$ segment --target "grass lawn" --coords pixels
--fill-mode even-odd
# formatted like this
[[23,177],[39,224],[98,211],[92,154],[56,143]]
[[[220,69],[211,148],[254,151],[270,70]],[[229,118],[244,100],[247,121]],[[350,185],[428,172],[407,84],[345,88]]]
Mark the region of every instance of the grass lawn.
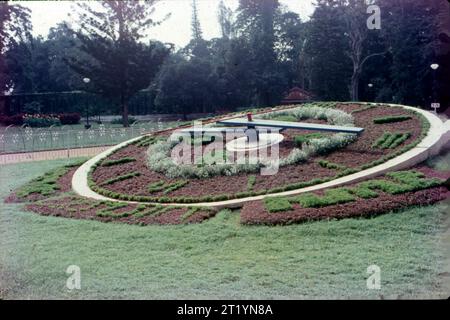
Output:
[[[384,215],[370,219],[347,219],[339,221],[324,221],[290,226],[268,227],[252,227],[239,225],[239,212],[223,211],[214,218],[202,224],[182,226],[148,226],[144,227],[47,217],[23,211],[22,205],[1,203],[0,208],[0,298],[67,298],[71,299],[98,298],[166,299],[268,298],[380,298],[437,297],[440,289],[436,283],[445,258],[441,250],[442,222],[450,216],[449,202],[426,208],[412,208],[403,212]],[[4,198],[13,189],[48,170],[66,163],[59,160],[2,166],[0,170],[0,198]],[[68,275],[64,272],[69,265],[78,265],[81,269],[81,290],[68,291],[65,286]],[[374,263],[381,268],[381,290],[368,290],[366,286],[367,268]],[[448,153],[434,163],[440,166],[450,162]]]

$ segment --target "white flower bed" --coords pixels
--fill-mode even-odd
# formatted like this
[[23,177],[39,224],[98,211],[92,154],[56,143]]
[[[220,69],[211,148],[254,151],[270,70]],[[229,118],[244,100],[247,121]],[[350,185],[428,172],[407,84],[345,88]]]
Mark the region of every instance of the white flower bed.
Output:
[[[206,165],[184,164],[175,164],[171,157],[171,150],[180,142],[168,141],[159,141],[148,148],[148,165],[151,170],[164,174],[169,178],[207,178],[215,176],[223,175],[227,176],[250,173],[255,173],[263,167],[272,165],[261,160],[254,164],[249,163],[245,164],[231,164],[227,163],[223,164]],[[297,164],[305,161],[311,157],[318,154],[325,154],[344,147],[355,141],[358,137],[354,134],[338,133],[322,138],[314,138],[310,140],[306,146],[302,148],[294,148],[287,157],[279,159],[279,167]],[[333,125],[344,126],[353,126],[353,117],[349,114],[343,111],[334,109],[314,106],[300,107],[287,110],[277,111],[257,116],[258,118],[265,119],[269,119],[281,116],[294,116],[298,121],[312,119],[324,120]]]

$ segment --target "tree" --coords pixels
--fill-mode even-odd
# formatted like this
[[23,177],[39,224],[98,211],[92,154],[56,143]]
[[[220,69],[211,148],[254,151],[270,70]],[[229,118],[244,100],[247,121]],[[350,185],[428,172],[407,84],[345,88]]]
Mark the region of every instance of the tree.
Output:
[[238,37],[248,42],[251,50],[252,63],[246,67],[254,74],[253,80],[256,93],[256,104],[263,106],[272,105],[279,102],[283,90],[286,86],[285,80],[281,72],[275,49],[276,37],[276,25],[277,17],[281,12],[278,0],[240,0],[238,10],[235,28]]
[[402,0],[394,2],[383,0],[379,0],[377,4],[381,7],[383,25],[383,38],[389,48],[392,61],[392,65],[389,65],[391,82],[390,90],[392,94],[391,99],[397,103],[403,103],[413,105],[426,105],[430,100],[432,81],[432,77],[430,65],[435,59],[435,52],[438,33],[437,8],[426,2],[409,0]]
[[342,14],[338,11],[336,2],[332,0],[318,0],[316,9],[306,27],[306,43],[303,57],[309,77],[309,88],[315,95],[324,100],[348,100],[349,96],[349,85],[352,71],[351,70],[350,61],[346,53],[349,51],[349,44],[345,36],[347,29]]
[[217,11],[218,20],[221,32],[222,38],[229,39],[233,37],[234,35],[233,25],[234,21],[234,15],[232,10],[224,4],[223,0],[221,0],[218,6],[218,13]]
[[343,15],[345,18],[349,43],[349,49],[348,54],[352,62],[352,68],[353,68],[350,86],[350,96],[352,101],[359,101],[359,84],[364,65],[370,59],[374,57],[384,55],[387,51],[381,47],[380,52],[370,53],[367,49],[367,44],[370,31],[367,26],[366,22],[368,17],[366,13],[367,6],[365,2],[360,0],[348,0],[348,2],[340,3]]
[[3,93],[11,88],[13,85],[7,71],[7,67],[5,59],[5,55],[9,47],[17,43],[17,40],[22,40],[26,37],[29,37],[32,26],[30,20],[30,10],[18,4],[12,4],[8,1],[1,1],[0,4],[0,93]]
[[192,35],[192,39],[195,40],[199,40],[203,39],[201,27],[200,22],[198,17],[197,2],[196,0],[192,0],[192,19],[191,23]]
[[78,3],[78,17],[80,30],[74,31],[81,43],[81,50],[93,58],[93,61],[86,61],[82,59],[72,59],[71,66],[83,77],[90,78],[97,92],[118,102],[121,107],[124,126],[129,126],[128,117],[128,104],[131,97],[139,91],[148,87],[171,50],[158,42],[150,42],[149,46],[139,42],[145,35],[148,28],[162,22],[155,22],[151,17],[154,12],[154,5],[160,0],[147,0],[145,1],[98,1],[99,8],[92,3]]
[[185,119],[188,113],[208,112],[213,111],[215,89],[214,88],[217,80],[213,72],[211,64],[208,60],[202,59],[194,59],[188,60],[181,56],[175,56],[162,69],[157,82],[157,94],[155,104],[160,111],[178,113],[183,114]]

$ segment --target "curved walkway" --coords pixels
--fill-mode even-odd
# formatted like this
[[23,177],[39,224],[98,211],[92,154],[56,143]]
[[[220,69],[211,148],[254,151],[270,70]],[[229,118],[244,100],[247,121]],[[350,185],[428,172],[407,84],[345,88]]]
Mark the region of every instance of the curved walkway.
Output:
[[[194,206],[206,206],[220,208],[229,207],[227,208],[241,207],[244,203],[257,200],[261,200],[267,197],[290,196],[353,183],[373,178],[384,174],[389,171],[402,170],[424,161],[431,156],[437,155],[440,151],[450,140],[450,119],[444,123],[436,114],[420,109],[402,105],[386,104],[390,106],[394,106],[416,111],[425,116],[430,123],[430,129],[427,136],[414,148],[403,154],[380,165],[328,182],[305,188],[284,192],[259,196],[216,202],[184,204],[172,203],[163,204],[161,205]],[[107,200],[120,202],[137,203],[132,201],[124,201],[105,197],[91,190],[88,186],[88,174],[92,166],[100,160],[123,146],[140,138],[138,137],[115,146],[91,159],[82,165],[75,173],[72,180],[72,186],[74,191],[81,196],[99,200]]]

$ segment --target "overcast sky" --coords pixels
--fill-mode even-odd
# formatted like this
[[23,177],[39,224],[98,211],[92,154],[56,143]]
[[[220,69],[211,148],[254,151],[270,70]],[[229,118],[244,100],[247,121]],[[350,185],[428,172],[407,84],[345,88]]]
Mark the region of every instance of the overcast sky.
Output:
[[[184,46],[189,42],[191,35],[190,23],[191,19],[191,0],[163,0],[156,5],[155,18],[162,17],[171,12],[171,17],[161,25],[151,29],[151,38],[166,42],[174,43],[179,46]],[[68,14],[73,7],[73,1],[19,1],[22,5],[32,9],[32,21],[35,35],[47,36],[48,30],[59,22],[65,20],[69,20]],[[203,32],[206,39],[210,39],[219,35],[219,28],[217,20],[217,9],[219,0],[198,0],[198,9]],[[290,10],[300,14],[303,20],[307,19],[311,15],[314,8],[312,4],[313,0],[279,0],[282,4],[287,6]],[[225,0],[225,4],[233,9],[237,9],[238,0]]]

